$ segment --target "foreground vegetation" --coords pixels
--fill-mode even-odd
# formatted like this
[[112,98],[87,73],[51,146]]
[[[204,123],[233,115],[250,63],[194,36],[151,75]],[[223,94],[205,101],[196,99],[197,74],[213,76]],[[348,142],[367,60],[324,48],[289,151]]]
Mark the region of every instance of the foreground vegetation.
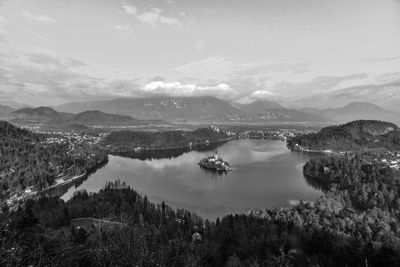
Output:
[[[333,231],[333,226],[338,223],[339,216],[327,206],[328,198],[321,200],[313,207],[303,204],[291,209],[270,210],[264,216],[228,215],[214,222],[205,221],[188,211],[174,210],[163,203],[158,205],[149,202],[146,198],[125,185],[117,182],[109,184],[98,193],[89,195],[85,192],[79,192],[69,201],[65,202],[57,198],[46,198],[28,201],[24,207],[13,213],[2,226],[0,232],[2,239],[0,254],[0,266],[24,266],[28,265],[53,266],[223,266],[364,266],[367,260],[369,266],[397,266],[400,262],[400,256],[397,249],[387,242],[378,244],[367,236],[347,235]],[[84,223],[79,227],[70,223],[71,219],[88,217],[120,222],[116,224],[97,226]],[[362,228],[353,230],[358,234]]]

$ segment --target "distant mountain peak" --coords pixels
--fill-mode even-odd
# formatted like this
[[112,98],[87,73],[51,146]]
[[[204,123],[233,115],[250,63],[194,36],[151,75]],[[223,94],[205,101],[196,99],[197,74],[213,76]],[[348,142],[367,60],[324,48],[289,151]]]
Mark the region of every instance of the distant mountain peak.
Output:
[[265,111],[274,110],[285,110],[286,108],[276,102],[268,100],[257,100],[255,101],[250,103],[244,104],[236,103],[235,106],[247,113],[252,114],[261,114],[265,112]]
[[388,121],[396,123],[400,123],[400,113],[393,111],[385,109],[375,104],[367,102],[352,102],[342,107],[336,108],[331,108],[323,110],[313,109],[303,109],[303,111],[313,114],[319,114],[329,118],[339,123],[345,123],[350,121],[363,120],[375,120]]
[[69,103],[56,107],[57,110],[69,112],[81,112],[94,109],[113,114],[126,115],[143,120],[161,120],[173,122],[193,122],[218,121],[224,121],[237,120],[244,117],[244,113],[224,100],[211,96],[200,96],[196,97],[184,96],[180,97],[162,96],[153,96],[155,97],[132,98],[119,98],[111,100],[87,102],[81,102]]
[[375,104],[374,104],[367,102],[352,102],[341,108],[354,108],[352,109],[361,108],[373,108],[378,109],[385,110],[385,109]]
[[[66,123],[71,124],[95,125],[109,125],[107,126],[116,125],[127,125],[127,126],[135,124],[139,124],[140,121],[129,116],[123,115],[111,114],[107,113],[97,110],[89,110],[77,114],[70,118]],[[143,121],[142,124],[148,124]]]
[[41,114],[55,114],[58,112],[53,109],[53,108],[43,106],[39,106],[41,107],[33,108],[28,107],[19,109],[13,112],[13,113],[18,114],[24,113]]
[[84,128],[83,125],[88,126],[132,126],[149,125],[150,122],[135,119],[130,116],[106,113],[98,110],[87,110],[77,114],[56,111],[53,108],[41,106],[36,108],[23,108],[10,113],[8,119],[15,123],[22,124],[44,124],[58,127],[72,125],[73,128]]
[[15,111],[15,109],[9,106],[3,105],[0,104],[0,117],[2,117],[3,118],[8,116],[8,114],[14,111]]

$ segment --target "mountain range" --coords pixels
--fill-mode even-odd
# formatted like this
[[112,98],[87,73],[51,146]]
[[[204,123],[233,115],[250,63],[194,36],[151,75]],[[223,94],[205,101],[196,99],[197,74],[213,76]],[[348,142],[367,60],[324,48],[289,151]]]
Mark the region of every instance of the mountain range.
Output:
[[116,99],[103,101],[81,102],[68,103],[60,106],[55,107],[57,110],[67,112],[80,112],[88,109],[95,109],[111,113],[127,115],[140,119],[159,119],[175,123],[233,122],[307,122],[318,123],[322,122],[327,123],[331,121],[320,115],[307,113],[292,109],[287,109],[279,104],[271,101],[258,101],[248,104],[232,104],[220,99],[213,97],[148,97],[150,98]]
[[197,123],[240,122],[267,123],[271,122],[280,123],[317,123],[332,124],[364,119],[388,121],[395,123],[400,123],[400,113],[388,110],[376,105],[365,102],[353,102],[343,107],[320,110],[311,108],[289,109],[275,102],[260,100],[246,104],[232,103],[213,97],[160,97],[134,98],[120,98],[110,100],[68,103],[51,108],[45,107],[16,109],[6,106],[0,106],[0,117],[16,123],[44,123],[54,125],[66,125],[70,124],[92,126],[100,125],[107,126],[132,126],[153,124],[178,123]]
[[9,106],[3,105],[0,104],[0,118],[4,118],[5,117],[10,113],[14,111],[15,111],[15,109]]
[[25,124],[45,124],[53,126],[58,126],[78,128],[84,129],[87,126],[146,126],[152,124],[165,124],[165,122],[157,121],[149,121],[139,120],[126,115],[110,114],[95,110],[89,110],[76,114],[64,112],[59,112],[49,107],[39,107],[35,108],[24,108],[13,111],[7,115],[8,120],[14,123]]
[[33,107],[33,106],[23,103],[16,102],[11,100],[0,100],[0,104],[1,106],[5,106],[15,109],[19,109],[27,107]]
[[259,114],[269,110],[285,110],[285,107],[273,101],[265,100],[257,100],[253,102],[246,104],[234,103],[233,105],[245,112],[249,114]]
[[376,105],[365,102],[354,102],[340,108],[321,110],[308,108],[300,109],[289,109],[273,101],[260,100],[247,104],[232,103],[213,97],[149,97],[145,98],[123,98],[101,101],[79,102],[68,103],[55,107],[56,110],[64,112],[81,112],[89,109],[98,110],[109,113],[125,115],[131,116],[141,120],[154,119],[159,119],[175,123],[219,122],[298,122],[321,123],[344,123],[350,121],[362,119],[368,119],[389,121],[399,123],[400,113],[384,109]]
[[139,119],[146,120],[163,120],[175,123],[192,123],[201,122],[224,121],[235,121],[246,118],[246,113],[237,108],[233,107],[230,103],[214,97],[163,97],[136,98],[123,98],[101,101],[79,102],[69,103],[55,107],[58,111],[67,112],[81,112],[90,109],[98,110],[109,113],[132,116]]
[[324,109],[324,110],[306,108],[308,109],[301,109],[301,111],[305,112],[310,114],[321,115],[335,122],[340,123],[345,123],[350,121],[359,120],[377,120],[388,121],[393,122],[398,124],[400,121],[400,113],[395,111],[387,110],[377,105],[365,102],[353,102],[343,107],[337,108]]
[[260,122],[270,121],[283,122],[305,122],[324,123],[328,123],[333,121],[318,114],[302,112],[302,111],[294,109],[288,109],[281,105],[275,102],[266,100],[258,100],[248,104],[233,104],[236,106],[247,114],[247,120],[251,121]]

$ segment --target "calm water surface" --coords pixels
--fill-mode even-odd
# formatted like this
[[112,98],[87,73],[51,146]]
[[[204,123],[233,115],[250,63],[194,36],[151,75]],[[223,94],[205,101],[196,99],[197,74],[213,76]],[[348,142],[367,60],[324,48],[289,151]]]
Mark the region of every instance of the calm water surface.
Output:
[[225,144],[218,148],[219,155],[233,166],[233,171],[226,174],[220,175],[200,168],[197,164],[200,159],[212,153],[192,151],[176,158],[168,159],[144,160],[126,158],[115,156],[109,156],[109,163],[90,177],[76,188],[70,188],[62,198],[67,201],[76,190],[85,189],[89,192],[97,192],[104,186],[107,181],[113,181],[117,179],[124,181],[137,191],[146,194],[151,201],[158,202],[164,201],[171,206],[188,209],[208,219],[213,219],[232,213],[246,213],[252,208],[268,208],[278,206],[286,206],[292,200],[314,200],[324,193],[308,184],[302,173],[302,168],[305,162],[311,158],[309,154],[288,151],[284,142],[275,140],[236,140]]

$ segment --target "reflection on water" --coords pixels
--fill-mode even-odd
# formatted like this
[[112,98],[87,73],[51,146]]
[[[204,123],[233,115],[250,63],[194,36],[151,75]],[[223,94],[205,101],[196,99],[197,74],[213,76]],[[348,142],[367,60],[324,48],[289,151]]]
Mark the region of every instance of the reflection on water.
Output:
[[191,151],[173,158],[151,159],[135,159],[116,156],[109,156],[109,163],[76,188],[71,188],[63,195],[63,199],[68,200],[76,189],[85,189],[89,192],[97,192],[109,181],[119,179],[130,185],[136,190],[145,194],[153,201],[159,202],[164,201],[172,206],[191,210],[207,218],[212,219],[231,213],[243,213],[252,208],[264,208],[287,205],[289,200],[313,200],[323,193],[319,190],[310,185],[302,175],[302,166],[312,155],[288,151],[285,143],[277,140],[236,140],[225,144],[218,148],[218,153],[233,166],[233,171],[226,173],[217,173],[200,168],[197,163],[202,158],[210,154],[210,152],[198,151]]
[[77,188],[81,186],[86,179],[87,179],[98,170],[102,168],[107,165],[108,161],[109,160],[105,160],[102,162],[94,168],[88,171],[88,173],[84,176],[78,179],[76,179],[64,185],[56,186],[52,188],[43,191],[39,193],[40,195],[50,197],[60,196],[64,195],[71,190],[71,187]]
[[316,189],[320,190],[324,192],[328,191],[328,184],[316,179],[316,178],[311,177],[307,176],[304,176],[304,177],[309,185],[310,185]]

